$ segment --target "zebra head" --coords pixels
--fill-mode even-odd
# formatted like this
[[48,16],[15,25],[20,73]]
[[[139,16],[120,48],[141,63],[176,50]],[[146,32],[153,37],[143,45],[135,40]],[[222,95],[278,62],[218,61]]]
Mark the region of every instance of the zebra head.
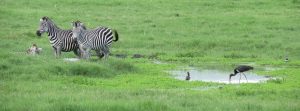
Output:
[[73,29],[72,30],[73,33],[72,36],[73,39],[77,39],[81,34],[83,30],[86,30],[86,28],[83,23],[82,23],[79,21],[74,21],[76,22],[72,22]]
[[37,36],[41,36],[44,32],[48,32],[48,24],[49,18],[45,16],[46,17],[41,18],[40,20],[40,24],[38,30],[36,32]]

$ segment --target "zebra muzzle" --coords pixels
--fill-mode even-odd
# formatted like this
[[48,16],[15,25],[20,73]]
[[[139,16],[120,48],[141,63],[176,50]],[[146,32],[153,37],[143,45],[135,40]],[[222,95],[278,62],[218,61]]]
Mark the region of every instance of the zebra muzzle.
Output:
[[37,29],[36,34],[37,36],[41,36],[41,32],[38,30]]

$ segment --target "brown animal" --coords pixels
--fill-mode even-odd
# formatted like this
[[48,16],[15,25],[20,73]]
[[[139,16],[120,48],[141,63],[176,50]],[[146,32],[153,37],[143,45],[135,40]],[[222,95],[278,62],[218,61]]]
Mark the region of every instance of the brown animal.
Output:
[[28,50],[27,48],[27,52],[26,50],[27,54],[32,55],[40,54],[42,50],[42,48],[38,48],[36,44],[33,44]]

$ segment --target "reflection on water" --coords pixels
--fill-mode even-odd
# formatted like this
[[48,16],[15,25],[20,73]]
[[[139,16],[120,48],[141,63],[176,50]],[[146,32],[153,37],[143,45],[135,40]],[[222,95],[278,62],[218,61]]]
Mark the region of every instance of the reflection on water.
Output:
[[81,60],[77,58],[64,58],[63,60],[65,61],[74,62]]
[[[229,83],[229,74],[233,72],[229,72],[217,70],[210,70],[206,69],[202,70],[198,70],[194,68],[190,68],[190,69],[183,71],[177,70],[169,71],[172,75],[175,78],[181,80],[185,80],[186,75],[187,71],[190,73],[190,81],[199,81],[210,82],[225,83]],[[247,77],[248,81],[244,78],[243,74],[240,83],[258,83],[266,81],[270,79],[270,77],[261,76],[256,74],[252,71],[249,71],[244,73]],[[240,74],[237,75],[232,77],[231,79],[231,83],[239,83]]]

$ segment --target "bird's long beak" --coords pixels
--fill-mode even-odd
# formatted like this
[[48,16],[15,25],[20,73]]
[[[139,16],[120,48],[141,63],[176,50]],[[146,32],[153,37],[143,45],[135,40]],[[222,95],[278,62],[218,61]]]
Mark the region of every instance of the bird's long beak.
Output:
[[231,78],[233,75],[234,74],[230,74],[229,77],[229,83],[231,83]]

